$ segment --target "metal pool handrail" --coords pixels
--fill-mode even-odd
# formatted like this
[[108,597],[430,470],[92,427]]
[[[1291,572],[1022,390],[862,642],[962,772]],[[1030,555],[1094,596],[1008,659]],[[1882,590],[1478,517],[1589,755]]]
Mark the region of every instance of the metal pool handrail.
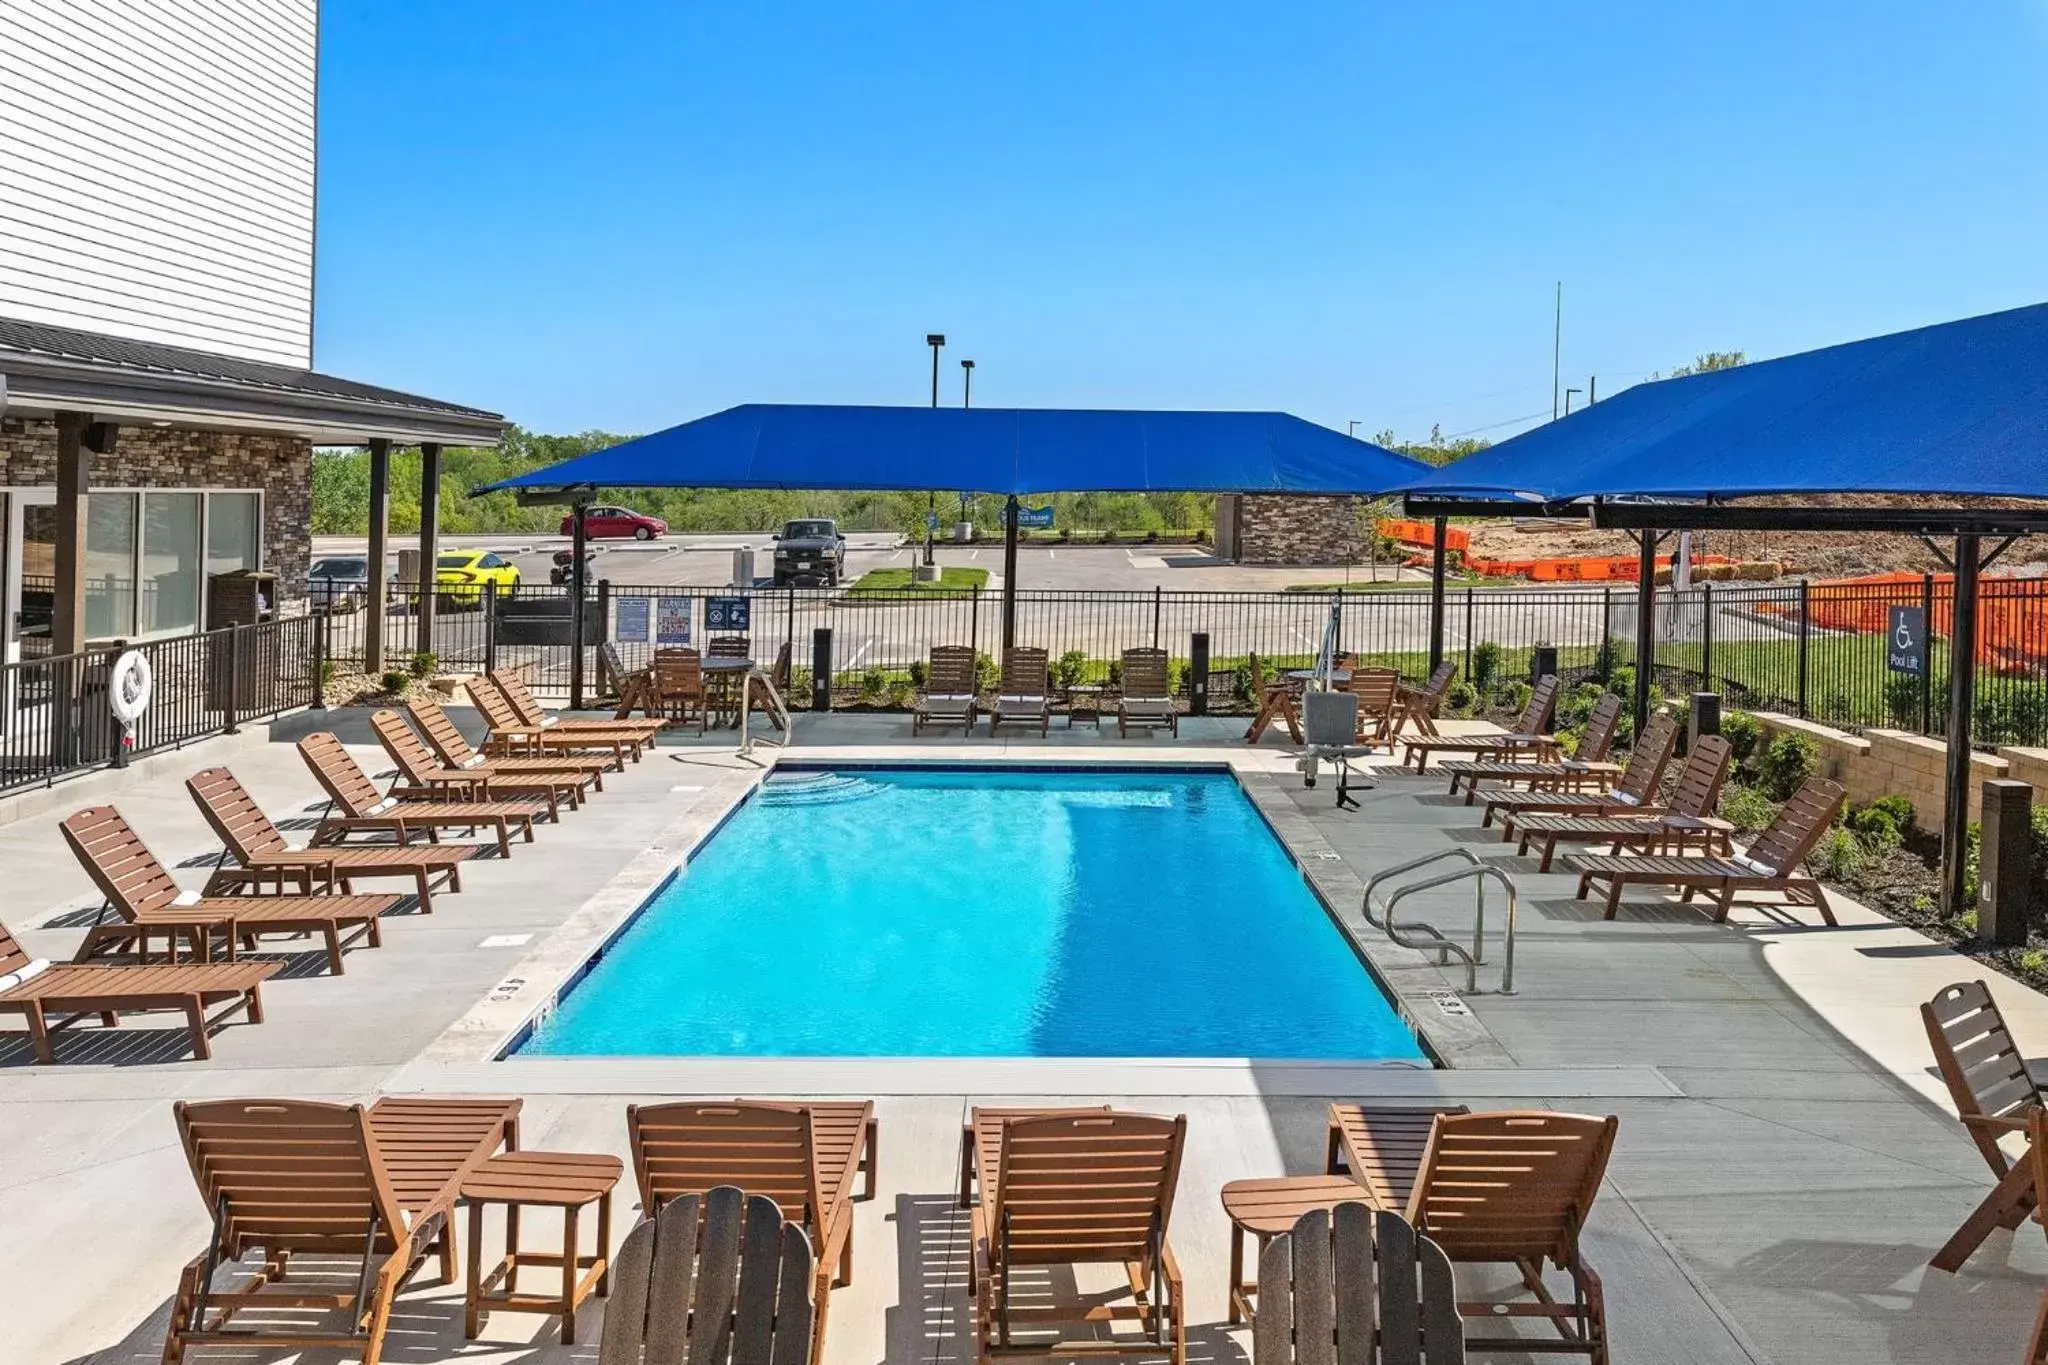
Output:
[[[1453,954],[1466,964],[1466,993],[1477,993],[1477,966],[1485,960],[1485,882],[1490,879],[1500,883],[1507,895],[1500,995],[1516,994],[1513,980],[1518,894],[1514,883],[1503,870],[1478,858],[1468,849],[1458,847],[1436,852],[1378,872],[1366,884],[1361,912],[1369,925],[1384,930],[1391,942],[1420,951],[1437,951],[1440,965],[1446,965]],[[1475,883],[1475,924],[1471,951],[1454,942],[1433,925],[1419,920],[1402,927],[1396,924],[1394,911],[1400,900],[1413,893],[1462,881]],[[1469,866],[1419,882],[1403,885],[1387,898],[1382,914],[1375,914],[1372,897],[1374,889],[1383,882],[1440,861],[1461,857]],[[1427,935],[1426,940],[1404,936],[1403,929]]]

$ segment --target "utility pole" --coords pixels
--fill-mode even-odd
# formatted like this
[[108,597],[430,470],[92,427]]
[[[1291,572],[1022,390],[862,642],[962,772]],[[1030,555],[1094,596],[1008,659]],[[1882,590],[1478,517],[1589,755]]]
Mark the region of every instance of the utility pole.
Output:
[[[927,334],[926,343],[932,351],[931,390],[931,405],[934,410],[938,408],[940,352],[947,340],[943,334]],[[928,513],[926,521],[926,535],[923,560],[924,565],[929,568],[935,564],[934,539],[934,525],[936,518],[935,490],[928,490]]]
[[1571,411],[1571,401],[1573,396],[1582,392],[1580,388],[1572,387],[1564,390],[1563,415],[1568,416]]
[[1556,285],[1554,312],[1553,379],[1553,421],[1557,420],[1559,413],[1559,405],[1561,374],[1561,312],[1562,284],[1559,280]]
[[1591,405],[1597,401],[1597,376],[1589,376],[1588,387],[1588,405]]
[[1360,422],[1358,419],[1353,419],[1348,422],[1347,431],[1347,435],[1355,439],[1356,435],[1356,429]]
[[963,373],[963,409],[971,408],[971,384],[975,361],[963,358],[960,363]]

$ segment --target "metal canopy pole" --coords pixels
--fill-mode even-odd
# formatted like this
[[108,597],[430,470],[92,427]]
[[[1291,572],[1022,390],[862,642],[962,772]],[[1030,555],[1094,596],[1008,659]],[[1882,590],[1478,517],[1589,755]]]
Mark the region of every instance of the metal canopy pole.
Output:
[[1655,589],[1655,553],[1659,533],[1646,529],[1639,533],[1638,583],[1636,660],[1633,695],[1634,734],[1640,735],[1647,724],[1652,677],[1654,669]]
[[384,669],[384,638],[388,609],[388,584],[384,568],[389,555],[389,473],[391,442],[385,438],[372,438],[369,443],[369,513],[365,600],[368,604],[366,632],[364,639],[364,670],[370,677],[378,677]]
[[571,598],[570,618],[572,641],[570,672],[570,706],[572,710],[581,710],[584,705],[584,629],[586,585],[586,569],[585,562],[587,501],[579,500],[573,504],[570,584]]
[[1014,646],[1016,593],[1019,501],[1014,493],[1007,497],[1005,508],[1005,527],[1004,574],[1002,621],[1002,636],[1005,652]]
[[1949,656],[1950,673],[1941,876],[1943,909],[1950,916],[1964,911],[1965,859],[1971,755],[1971,726],[1974,707],[1975,657],[1977,650],[1977,609],[1981,548],[1979,535],[1958,535],[1953,556],[1954,581]]
[[1430,635],[1430,673],[1434,673],[1443,661],[1445,609],[1447,516],[1436,516],[1433,523],[1432,580],[1429,629]]
[[435,641],[438,579],[438,494],[441,446],[425,442],[421,447],[420,531],[419,536],[420,561],[416,619],[415,654],[437,653]]

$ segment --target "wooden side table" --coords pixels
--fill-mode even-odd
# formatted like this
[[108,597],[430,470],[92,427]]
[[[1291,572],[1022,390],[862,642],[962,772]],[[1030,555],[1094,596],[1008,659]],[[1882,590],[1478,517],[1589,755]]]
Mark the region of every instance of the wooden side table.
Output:
[[1340,1175],[1235,1180],[1224,1185],[1221,1197],[1223,1208],[1231,1223],[1228,1323],[1250,1322],[1255,1318],[1257,1285],[1245,1276],[1245,1240],[1248,1235],[1256,1240],[1253,1265],[1271,1238],[1288,1234],[1303,1215],[1347,1202],[1370,1203],[1370,1195],[1355,1179]]
[[[594,1289],[601,1297],[608,1292],[612,1191],[623,1173],[623,1161],[612,1155],[522,1151],[497,1155],[481,1163],[461,1182],[460,1195],[470,1203],[469,1231],[470,1253],[465,1305],[465,1338],[475,1339],[484,1313],[495,1308],[560,1315],[562,1344],[575,1344],[575,1311]],[[565,1222],[561,1253],[522,1252],[519,1248],[520,1209],[527,1205],[560,1208]],[[485,1206],[493,1203],[506,1205],[505,1257],[486,1276],[481,1267],[481,1236]],[[561,1270],[561,1286],[557,1295],[520,1295],[515,1286],[520,1267],[552,1267]],[[597,1203],[596,1247],[592,1256],[578,1254],[578,1216],[582,1206]]]

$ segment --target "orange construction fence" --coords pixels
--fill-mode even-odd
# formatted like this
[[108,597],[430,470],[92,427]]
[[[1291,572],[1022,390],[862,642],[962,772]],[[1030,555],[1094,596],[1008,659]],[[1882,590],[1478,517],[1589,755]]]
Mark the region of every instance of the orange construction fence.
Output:
[[[1434,523],[1415,520],[1393,519],[1380,519],[1375,524],[1379,534],[1400,543],[1435,548]],[[1460,527],[1448,526],[1445,535],[1445,549],[1465,554],[1469,551],[1470,533]]]
[[[2048,579],[1987,576],[1980,580],[1977,613],[1978,665],[2007,673],[2036,671],[2048,657]],[[1890,606],[1921,606],[1924,580],[1921,574],[1893,572],[1807,584],[1808,621],[1823,628],[1865,634],[1880,634],[1888,628]],[[1936,574],[1929,631],[1948,638],[1953,630],[1953,575]],[[1758,610],[1782,616],[1796,616],[1796,602],[1758,603]]]

